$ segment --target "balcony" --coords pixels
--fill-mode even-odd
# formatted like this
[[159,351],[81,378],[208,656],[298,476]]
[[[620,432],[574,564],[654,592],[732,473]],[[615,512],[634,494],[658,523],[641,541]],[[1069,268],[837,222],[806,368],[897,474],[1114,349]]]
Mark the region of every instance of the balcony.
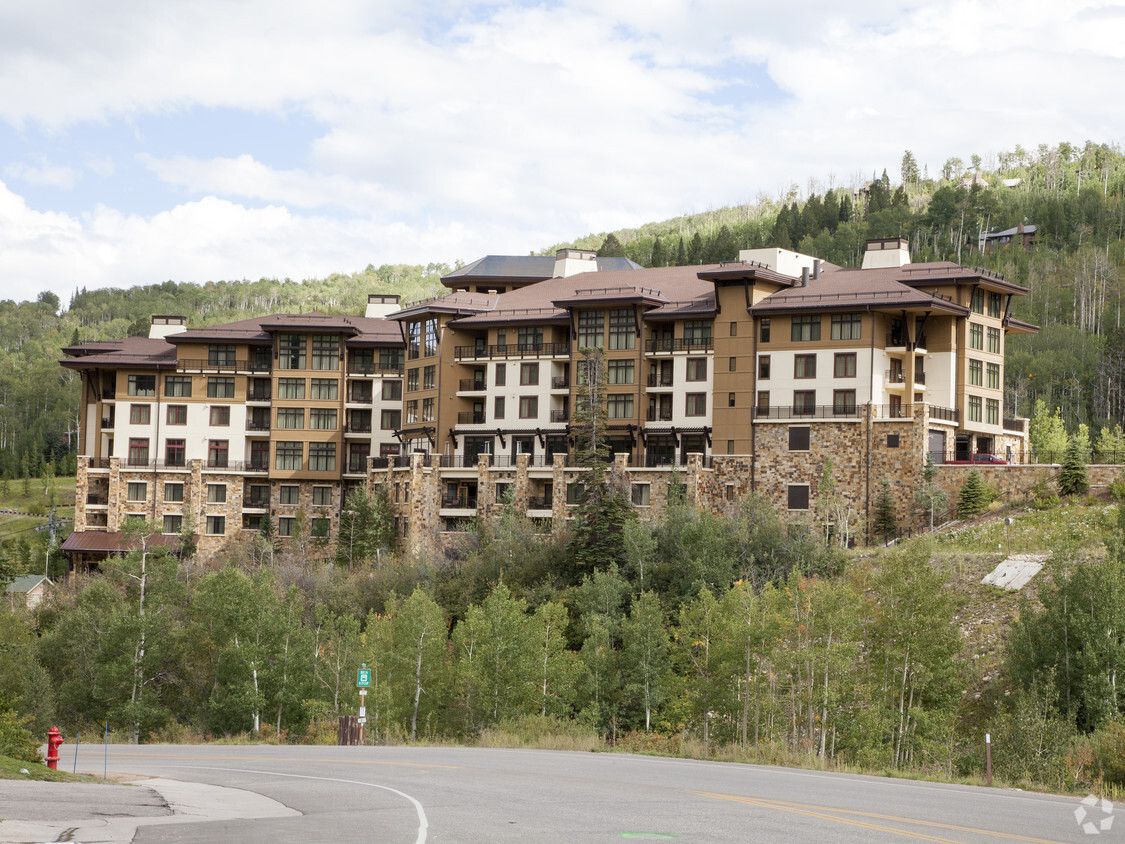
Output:
[[258,388],[250,387],[247,392],[247,402],[267,402],[271,401],[272,395],[272,391],[269,387],[263,388]]
[[544,495],[542,496],[534,496],[529,498],[528,505],[528,510],[550,510],[553,506],[553,495]]
[[395,376],[401,376],[404,369],[404,363],[379,363],[368,361],[349,361],[347,364],[347,375],[372,375],[379,374]]
[[556,376],[551,378],[551,389],[556,390],[569,389],[569,378],[564,376]]
[[269,506],[269,497],[245,497],[243,500],[243,509],[267,509]]
[[373,401],[373,394],[369,392],[363,393],[351,392],[347,399],[347,403],[354,404],[371,405]]
[[658,421],[663,422],[668,422],[672,421],[673,415],[673,411],[669,408],[667,409],[649,409],[646,416],[646,420],[650,422]]
[[178,372],[253,373],[268,373],[272,371],[272,361],[213,361],[206,359],[181,359],[176,362]]
[[569,421],[569,410],[564,409],[560,410],[550,410],[550,423],[564,423]]
[[372,423],[369,421],[350,421],[345,424],[344,434],[370,434],[372,431]]
[[[887,383],[892,384],[905,384],[905,370],[890,369],[885,371],[885,378]],[[925,385],[926,381],[925,372],[916,369],[914,375],[914,383],[918,385]]]
[[108,493],[88,493],[86,499],[87,505],[100,506],[104,506],[108,505]]
[[542,357],[569,356],[570,352],[570,345],[567,341],[562,343],[516,344],[469,346],[459,346],[455,348],[455,358],[459,360],[476,360],[498,358]]
[[1003,430],[1008,431],[1022,433],[1024,430],[1024,424],[1026,420],[1019,418],[1005,417],[1003,420]]
[[673,376],[669,373],[651,373],[648,377],[647,384],[648,388],[669,388],[673,387]]
[[459,382],[459,392],[484,392],[487,388],[483,379],[461,379]]
[[[907,342],[905,334],[901,332],[887,332],[885,343],[886,348],[906,348]],[[926,335],[922,334],[914,345],[914,349],[927,349]]]
[[462,411],[458,413],[458,424],[464,425],[467,424],[484,424],[486,420],[486,414],[482,411]]
[[646,340],[644,350],[648,353],[660,353],[705,351],[713,349],[713,340],[710,336],[701,338],[661,338]]
[[251,419],[247,419],[246,426],[246,432],[263,432],[268,433],[270,430],[270,423],[267,419],[266,421]]
[[856,405],[803,405],[801,406],[779,406],[763,407],[757,406],[752,409],[753,418],[762,420],[773,419],[812,418],[858,418],[862,417],[863,407]]
[[476,509],[477,505],[477,496],[473,494],[452,495],[454,496],[445,495],[441,498],[441,509]]

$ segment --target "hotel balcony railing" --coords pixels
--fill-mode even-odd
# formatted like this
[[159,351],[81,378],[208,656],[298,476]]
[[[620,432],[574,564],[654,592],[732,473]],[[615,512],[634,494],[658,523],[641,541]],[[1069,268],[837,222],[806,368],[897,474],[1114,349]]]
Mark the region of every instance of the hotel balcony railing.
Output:
[[251,419],[247,419],[246,426],[246,431],[263,432],[269,432],[271,427],[269,420],[265,421]]
[[756,405],[753,409],[753,419],[819,418],[858,418],[862,415],[863,407],[858,405],[844,405],[840,406],[832,405],[803,405],[801,406],[773,406],[765,408]]
[[1024,420],[1020,418],[1005,417],[1003,420],[1003,427],[1005,431],[1020,432],[1024,430]]
[[441,507],[447,509],[476,509],[477,505],[477,499],[476,495],[456,495],[454,496],[443,496],[441,502]]
[[569,420],[569,410],[550,410],[550,422],[555,423],[563,423]]
[[647,387],[673,387],[673,376],[670,374],[664,374],[650,373],[647,382]]
[[404,363],[395,364],[364,361],[349,361],[347,364],[347,374],[352,375],[386,374],[391,375],[401,375],[404,369]]
[[656,410],[650,409],[647,413],[646,417],[647,421],[671,421],[673,417],[673,413],[671,409],[662,409]]
[[528,505],[528,509],[533,510],[550,510],[553,505],[553,496],[534,496],[529,498]]
[[562,377],[556,376],[551,378],[551,389],[555,390],[562,389],[566,389],[570,386],[568,377]]
[[685,454],[675,455],[677,454],[656,453],[654,454],[646,454],[644,458],[644,466],[650,468],[654,467],[680,465],[688,465],[688,456]]
[[270,388],[262,389],[249,388],[247,392],[247,401],[270,401],[272,397],[272,392]]
[[87,493],[86,502],[89,505],[108,505],[108,494],[92,493]]
[[370,393],[362,394],[351,393],[347,398],[347,402],[353,404],[363,404],[370,405],[373,401],[373,394]]
[[372,425],[371,421],[362,422],[350,421],[345,424],[345,433],[372,433]]
[[705,351],[713,348],[713,340],[710,336],[703,338],[658,338],[645,341],[645,351],[649,353],[685,351]]
[[462,411],[458,413],[458,424],[485,424],[486,415],[483,411]]
[[190,371],[234,373],[238,372],[267,373],[272,371],[272,361],[252,361],[248,360],[219,362],[206,359],[179,359],[177,363],[177,371],[181,372]]
[[930,406],[930,415],[932,419],[936,419],[958,423],[959,421],[959,410],[954,408],[948,408],[932,405]]
[[[905,383],[905,370],[885,370],[885,378],[888,383]],[[916,370],[914,374],[914,384],[925,385],[926,381],[925,372]]]
[[247,497],[243,499],[243,508],[260,509],[264,509],[269,507],[269,498]]
[[[905,334],[896,332],[888,332],[886,335],[886,347],[905,347],[907,343]],[[927,348],[926,339],[925,335],[920,336],[915,344],[915,349],[923,349]]]
[[477,359],[527,357],[541,357],[570,355],[570,345],[567,341],[562,343],[514,344],[474,346],[459,346],[455,348],[455,358],[460,359]]
[[483,380],[477,379],[461,379],[459,382],[459,391],[464,392],[478,392],[486,390],[486,384]]

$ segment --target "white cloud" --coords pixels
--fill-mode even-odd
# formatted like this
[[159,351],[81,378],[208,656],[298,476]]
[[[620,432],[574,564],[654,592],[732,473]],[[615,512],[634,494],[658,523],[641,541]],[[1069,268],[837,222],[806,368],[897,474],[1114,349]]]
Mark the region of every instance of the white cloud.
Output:
[[77,181],[77,175],[73,169],[68,166],[54,164],[41,158],[38,164],[30,164],[18,162],[5,165],[3,173],[9,178],[25,182],[31,185],[54,187],[64,189],[71,189]]

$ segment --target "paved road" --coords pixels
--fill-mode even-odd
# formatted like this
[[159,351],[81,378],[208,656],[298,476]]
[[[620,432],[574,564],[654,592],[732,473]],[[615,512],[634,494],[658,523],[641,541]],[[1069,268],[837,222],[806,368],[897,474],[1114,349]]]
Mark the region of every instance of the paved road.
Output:
[[[135,842],[284,842],[293,841],[464,842],[601,842],[631,840],[671,840],[698,842],[966,842],[1014,842],[1125,841],[1125,824],[1094,836],[1085,834],[1075,820],[1076,799],[909,781],[627,755],[492,749],[399,748],[118,746],[109,748],[109,770],[228,787],[262,795],[301,813],[293,816],[222,820],[140,827]],[[100,775],[103,761],[92,753],[78,767]],[[1088,811],[1090,821],[1103,819],[1101,806]]]

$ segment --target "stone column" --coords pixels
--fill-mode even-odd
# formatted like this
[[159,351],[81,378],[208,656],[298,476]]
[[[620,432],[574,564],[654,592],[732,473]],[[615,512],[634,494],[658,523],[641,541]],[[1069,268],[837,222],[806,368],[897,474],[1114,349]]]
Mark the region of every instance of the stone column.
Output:
[[689,453],[686,483],[686,494],[687,500],[697,507],[702,506],[703,491],[701,486],[703,455],[699,453]]
[[516,470],[514,481],[514,496],[513,503],[517,512],[525,514],[529,506],[530,492],[530,482],[528,471],[530,455],[525,453],[517,455]]
[[87,498],[89,491],[89,477],[88,472],[89,458],[81,455],[77,460],[75,496],[74,530],[78,532],[85,530],[87,523],[86,512]]
[[553,490],[552,511],[552,530],[558,530],[566,523],[566,515],[567,485],[565,473],[567,454],[554,454],[552,466],[552,486]]
[[126,491],[122,489],[121,468],[121,458],[112,456],[109,461],[109,481],[107,503],[107,531],[119,531],[123,518],[123,507]]

